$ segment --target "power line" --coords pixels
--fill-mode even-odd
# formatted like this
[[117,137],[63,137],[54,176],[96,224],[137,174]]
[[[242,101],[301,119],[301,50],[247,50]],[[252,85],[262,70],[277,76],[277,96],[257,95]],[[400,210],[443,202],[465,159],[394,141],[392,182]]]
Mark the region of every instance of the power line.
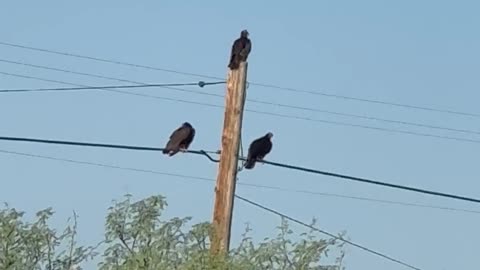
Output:
[[[144,87],[158,87],[176,91],[219,97],[223,98],[224,96],[219,94],[209,93],[175,87],[167,86],[167,84],[158,84],[156,85],[143,83],[136,81],[129,80],[110,77],[81,72],[72,71],[44,66],[30,64],[24,63],[20,63],[23,65],[30,66],[43,69],[59,71],[74,74],[92,77],[112,80],[137,84],[140,85],[132,88]],[[41,81],[67,85],[77,86],[78,87],[70,90],[103,90],[126,94],[158,99],[172,100],[169,98],[164,98],[162,97],[136,93],[110,89],[110,87],[105,87],[98,89],[92,86],[70,83],[68,82],[43,78],[15,73],[0,71],[0,74],[8,76],[30,79]],[[222,84],[226,82],[210,82],[206,83],[202,81],[197,83],[187,84],[190,85],[198,85],[202,87],[206,85]],[[39,91],[36,89],[30,89],[20,90],[16,89],[8,90],[5,92],[31,92],[28,90]],[[42,91],[55,91],[56,87],[52,90],[46,89],[39,90]],[[131,88],[123,85],[119,88]],[[211,106],[211,105],[205,103],[202,105]],[[7,62],[19,63],[20,62],[8,61]],[[111,86],[115,89],[118,89],[118,87]],[[187,102],[191,104],[196,102]],[[173,100],[181,102],[181,100]],[[61,88],[57,91],[62,91]],[[4,60],[0,60],[1,63]],[[222,108],[224,106],[218,106]]]
[[252,85],[281,90],[293,92],[303,93],[340,99],[356,101],[369,103],[386,105],[400,107],[411,109],[421,110],[435,112],[450,114],[466,116],[480,118],[480,114],[459,111],[443,109],[439,109],[431,107],[419,106],[399,103],[377,100],[372,99],[360,98],[349,96],[333,94],[323,92],[284,87],[268,84],[255,83],[251,82],[250,84]]
[[[82,161],[75,160],[62,158],[57,158],[48,156],[33,154],[4,150],[0,149],[0,153],[10,154],[31,157],[72,163],[85,165],[101,167],[131,171],[149,173],[157,174],[176,177],[183,178],[205,181],[212,182],[216,181],[214,179],[201,177],[178,174],[161,172],[152,170],[139,169],[135,168],[112,165],[103,164],[99,163]],[[332,234],[327,234],[329,236],[344,242],[351,244],[350,242]],[[251,201],[247,200],[240,196],[236,195],[236,197],[247,202],[247,203],[251,203]],[[285,215],[281,214],[279,215],[295,222],[295,221]],[[262,206],[261,208],[263,209],[276,214],[280,213],[270,211]],[[246,185],[241,183],[237,183],[240,185]],[[312,228],[313,230],[318,231],[317,229]],[[298,224],[306,225],[302,223]],[[308,224],[307,227],[311,227]],[[375,253],[373,254],[380,255]],[[256,206],[256,204],[252,204]]]
[[96,86],[74,87],[52,88],[45,88],[23,89],[0,89],[0,93],[21,92],[34,92],[55,91],[69,91],[88,90],[92,90],[115,89],[123,89],[128,88],[126,89],[136,88],[159,87],[184,86],[193,85],[206,85],[223,83],[225,82],[214,82],[210,83],[200,82],[198,83],[181,83],[159,84],[153,84],[131,85],[120,85],[100,86]]
[[345,239],[341,237],[335,235],[324,230],[320,229],[301,221],[300,220],[279,212],[271,208],[267,207],[238,195],[235,195],[236,198],[241,200],[247,203],[263,210],[274,214],[310,229],[319,232],[335,239],[351,245],[367,252],[381,257],[388,260],[404,266],[410,268],[410,269],[421,270],[421,269],[410,264],[404,262],[400,260],[394,258],[383,253],[378,252],[364,246]]
[[[306,194],[320,196],[365,201],[369,202],[387,204],[411,207],[441,210],[455,212],[461,212],[475,214],[480,214],[480,211],[465,209],[440,206],[424,204],[401,202],[400,201],[384,200],[366,197],[355,196],[351,196],[340,194],[321,192],[316,192],[309,190],[292,189],[265,185],[237,182],[237,185],[285,192],[294,193]],[[200,180],[208,182],[215,182],[217,179],[210,178],[187,175],[163,172],[155,170],[141,169],[137,168],[120,166],[94,162],[76,160],[28,153],[4,150],[0,149],[0,153],[44,159],[49,160],[65,162],[77,164],[93,166],[130,171],[170,176],[194,180]]]
[[[151,84],[149,84],[131,80],[118,78],[107,76],[83,72],[79,72],[70,70],[47,66],[9,60],[4,59],[0,59],[0,62],[26,66],[35,68],[40,69],[49,70],[90,77],[103,79],[122,82],[130,83],[147,86]],[[89,86],[74,84],[62,81],[52,80],[12,73],[4,72],[0,72],[0,74],[11,76],[37,80],[75,86],[84,87],[89,87]],[[184,92],[200,94],[222,97],[223,99],[223,95],[213,94],[191,90],[179,88],[163,85],[157,85],[158,87],[177,91]],[[222,84],[226,81],[216,82],[210,82],[206,83],[201,81],[197,83],[187,84],[190,85],[197,85],[203,87],[206,85]],[[143,95],[141,93],[140,96],[157,98],[155,96]],[[128,94],[128,92],[119,92],[124,94]],[[139,95],[136,93],[129,93],[133,95]]]
[[[269,84],[250,82],[251,85],[291,92],[302,93],[346,100],[393,106],[419,110],[436,112],[480,118],[480,114],[443,109],[439,109],[431,107],[412,105],[364,98],[360,98],[349,96],[333,94],[317,91],[297,89],[295,88],[285,87]],[[0,45],[25,49],[47,53],[96,61],[101,62],[114,64],[145,69],[166,72],[190,76],[212,79],[218,79],[223,80],[220,77],[210,76],[194,73],[186,72],[170,69],[160,68],[146,65],[142,65],[119,61],[70,53],[33,47],[10,43],[0,41]]]
[[[27,142],[36,143],[50,144],[67,145],[89,147],[105,148],[118,149],[128,150],[145,151],[155,151],[160,152],[164,150],[164,148],[152,147],[139,146],[127,145],[114,144],[92,143],[85,142],[67,141],[53,140],[39,139],[29,138],[11,137],[1,136],[0,140],[7,141]],[[217,153],[218,151],[193,150],[192,150],[186,150],[186,153],[196,154],[198,155],[202,155],[215,162],[218,162],[218,160],[212,158],[208,153]]]
[[299,106],[290,105],[286,104],[276,103],[251,99],[246,99],[249,101],[255,103],[270,105],[281,107],[301,110],[306,111],[316,112],[333,115],[343,116],[347,117],[360,119],[371,120],[382,122],[398,124],[402,124],[403,125],[421,127],[433,129],[451,131],[472,134],[480,134],[480,132],[466,129],[459,129],[447,127],[412,122],[399,120],[395,120],[369,116],[339,112]]
[[[169,173],[126,167],[90,162],[74,160],[70,159],[58,158],[41,155],[24,153],[14,151],[2,150],[0,148],[0,153],[10,154],[31,157],[72,163],[93,166],[103,167],[107,168],[124,170],[157,174],[165,175],[170,176],[182,178],[192,179],[211,182],[216,181],[213,179],[179,174]],[[325,234],[333,238],[360,248],[366,251],[382,257],[395,262],[408,266],[408,265],[390,257],[380,253],[364,247],[319,229],[305,223],[299,221],[275,211],[260,205],[237,195],[234,195],[238,198],[246,202],[283,217],[304,226],[311,228],[311,229]],[[412,269],[418,269],[417,267]]]
[[[390,123],[419,127],[442,130],[478,135],[480,132],[466,129],[460,129],[412,122],[399,120],[395,120],[376,117],[339,112],[308,107],[277,103],[255,99],[247,98],[247,101],[254,103],[269,105],[280,107],[305,111],[317,112],[320,113],[347,117],[361,119]],[[79,75],[116,81],[137,84],[146,86],[149,85],[141,82],[118,78],[94,74],[74,71],[47,66],[15,61],[3,59],[0,59],[0,62],[3,62],[18,65],[26,66],[35,68],[55,71]],[[178,91],[187,92],[202,95],[218,97],[223,99],[224,95],[199,91],[189,90],[178,88],[165,87],[167,85],[156,85],[156,86]],[[196,83],[191,84],[185,84],[188,85],[195,85]],[[216,83],[208,83],[212,85]]]
[[331,193],[323,192],[318,192],[307,190],[293,189],[262,185],[257,184],[243,183],[237,182],[238,185],[244,185],[248,186],[268,189],[282,191],[286,192],[290,192],[320,196],[355,200],[386,204],[396,205],[403,206],[420,208],[435,209],[449,211],[463,212],[467,213],[480,214],[480,211],[465,209],[455,208],[440,206],[424,204],[403,202],[398,201],[386,200],[379,199],[366,197],[356,196],[352,196],[340,194]]
[[[404,187],[404,189],[424,193],[429,192],[425,190],[415,189],[408,187]],[[249,110],[245,110],[247,111],[264,114],[269,114],[278,115],[278,114],[263,112]],[[467,199],[471,201],[478,202],[478,200],[474,199],[469,199],[465,197],[457,197],[454,199]],[[335,122],[331,121],[317,120],[316,121],[326,122],[328,123],[339,124],[345,124],[343,123]],[[293,166],[294,168],[306,171],[313,172],[311,171],[313,170],[304,168]],[[440,196],[447,196],[448,198],[448,194],[438,193],[435,195]],[[422,134],[420,135],[426,136],[438,137],[439,136],[433,135]],[[351,179],[349,180],[363,181],[366,179],[362,179],[358,178],[359,179]],[[376,128],[364,126],[361,126],[359,127],[363,127],[373,129],[378,129]],[[446,138],[455,139],[455,140],[459,140],[459,138],[445,137]],[[293,116],[284,115],[280,115],[289,118]],[[324,172],[318,171],[315,172],[317,173],[324,174]],[[216,107],[218,105],[209,104],[208,105]],[[384,129],[378,128],[380,130],[384,130],[389,131],[388,129]],[[341,177],[344,178],[352,178],[348,176],[344,176],[346,177]],[[476,142],[480,142],[480,141],[474,141],[469,140],[467,141]],[[280,167],[283,164],[275,164]],[[390,183],[385,185],[392,187]],[[276,163],[271,163],[271,165],[276,165],[274,164]],[[125,93],[131,94],[133,94],[129,92]],[[197,104],[199,104],[195,102],[191,103]],[[223,108],[223,106],[219,106],[218,107]],[[417,133],[413,133],[413,134],[418,135]],[[398,188],[399,186],[393,185]],[[358,126],[360,125],[352,125],[354,126]],[[404,130],[400,132],[404,133]],[[315,120],[313,119],[308,119],[311,120]],[[444,138],[442,135],[441,138]],[[408,132],[406,133],[410,133],[412,132]],[[286,166],[290,166],[292,165],[288,165]],[[439,194],[444,194],[442,195]]]
[[[100,89],[98,90],[114,92],[127,95],[131,95],[138,96],[146,98],[161,100],[165,100],[175,102],[190,104],[198,105],[217,108],[223,108],[223,106],[214,104],[199,102],[180,99],[165,97],[140,93],[124,91],[123,90],[107,89]],[[43,78],[13,73],[4,72],[0,71],[0,74],[10,76],[23,78],[30,79],[47,82],[52,82],[67,85],[82,87],[91,87],[86,85],[76,84],[63,81],[52,80]],[[169,89],[177,91],[188,92],[195,92],[192,90],[190,90],[172,87],[162,87]]]
[[[479,144],[480,140],[462,138],[458,137],[447,136],[418,132],[409,131],[387,128],[383,128],[365,125],[346,123],[347,122],[334,121],[284,114],[249,109],[245,109],[246,112],[264,115],[275,116],[275,117],[321,123],[333,125],[366,129],[379,131],[393,133],[404,134],[425,137],[435,138],[465,142],[474,143]],[[223,105],[214,104],[187,100],[175,98],[163,97],[159,96],[113,89],[97,89],[100,90],[109,91],[129,95],[133,95],[143,97],[182,103],[204,106],[224,109]],[[66,82],[40,78],[31,76],[21,75],[13,73],[1,72],[0,70],[0,74],[43,81],[83,87],[92,87],[90,86],[75,84]],[[171,90],[194,93],[198,93],[197,91],[171,87],[163,87]],[[217,94],[207,93],[204,94],[217,96]]]
[[173,177],[211,182],[215,180],[209,178],[187,175],[172,173],[163,172],[154,170],[141,169],[137,168],[127,167],[112,165],[93,162],[76,160],[70,159],[53,157],[49,156],[34,154],[19,152],[15,151],[1,150],[0,148],[0,153],[30,157],[58,161],[71,163],[85,165],[115,169],[130,171],[148,173],[159,175],[173,176]]
[[[308,190],[291,189],[274,186],[237,182],[237,185],[251,187],[274,190],[285,192],[306,194],[327,197],[333,197],[347,199],[358,200],[370,202],[387,204],[411,207],[433,209],[457,212],[461,212],[475,214],[480,214],[480,211],[465,209],[440,206],[424,204],[402,202],[398,201],[376,199],[367,197],[353,196],[332,193],[320,192],[316,192]],[[215,182],[215,179],[202,177],[179,174],[162,172],[160,171],[118,166],[100,163],[76,160],[28,153],[14,151],[2,150],[0,148],[0,153],[10,154],[37,158],[58,161],[80,164],[101,167],[131,171],[178,177],[187,179],[200,180],[211,182]]]
[[[35,68],[40,69],[49,70],[90,77],[103,79],[122,82],[131,83],[141,85],[149,85],[149,84],[131,80],[118,78],[107,76],[83,72],[79,72],[70,70],[47,66],[15,61],[3,59],[0,59],[0,62],[26,66]],[[84,87],[89,87],[89,86],[74,84],[62,81],[52,80],[12,73],[4,72],[0,72],[0,74],[11,76],[37,80],[75,86]],[[192,93],[202,93],[206,95],[218,96],[223,98],[223,95],[219,95],[196,91],[162,85],[158,85],[158,87],[178,91]],[[222,84],[226,81],[216,82],[212,82],[206,83],[202,81],[197,83],[193,83],[190,85],[198,85],[202,87],[206,85]],[[154,96],[147,96],[145,97],[156,97]]]
[[102,79],[112,80],[121,82],[132,83],[142,84],[144,83],[134,82],[136,81],[122,79],[106,76],[94,74],[90,73],[80,72],[64,69],[47,66],[28,63],[4,59],[0,59],[0,62],[19,65],[36,68],[38,69],[42,69],[61,72],[73,74],[78,75],[80,75]]
[[221,79],[223,78],[192,73],[178,71],[170,69],[160,68],[144,65],[136,64],[125,62],[101,58],[82,55],[65,52],[63,52],[26,46],[10,43],[0,41],[0,45],[25,49],[47,53],[66,56],[71,57],[82,59],[92,60],[94,61],[114,64],[126,66],[146,69],[184,75],[204,78],[215,79]]
[[49,82],[60,84],[70,85],[77,86],[82,86],[84,85],[75,84],[62,81],[36,77],[22,74],[0,71],[0,74],[8,76],[21,78],[28,79],[36,80],[40,81]]
[[[264,160],[263,162],[270,165],[295,170],[313,173],[338,178],[359,182],[404,190],[436,196],[465,201],[480,203],[480,199],[466,197],[452,194],[444,193],[400,185],[383,182],[370,179],[351,176],[302,167],[269,161]],[[77,146],[92,147],[109,148],[130,150],[147,151],[162,151],[163,148],[139,146],[125,145],[114,144],[94,143],[70,141],[51,140],[17,137],[0,136],[0,140],[38,143],[49,144],[70,145]],[[219,160],[213,158],[207,153],[218,153],[218,151],[213,152],[211,151],[208,152],[203,150],[188,150],[188,153],[203,155],[213,162],[218,162]],[[241,161],[246,159],[244,157],[240,157]]]
[[[15,61],[8,60],[4,59],[0,59],[0,62],[4,62],[12,64],[21,65],[35,68],[40,69],[56,71],[65,73],[78,75],[109,80],[130,83],[147,86],[149,84],[137,81],[119,78],[89,73],[84,72],[80,72],[48,66]],[[209,93],[205,92],[168,86],[162,85],[158,85],[158,87],[177,91],[218,97],[223,98],[225,97],[220,94]],[[23,75],[12,73],[4,72],[0,72],[0,74],[31,79],[34,79],[42,81],[58,83],[62,84],[78,86],[82,87],[83,85],[73,84],[66,82],[58,81]],[[190,85],[198,85],[202,87],[208,84],[202,81],[201,81],[198,83],[193,83]],[[217,84],[222,84],[226,82],[224,81],[220,82],[213,82],[207,83],[210,85]]]
[[307,168],[293,165],[280,163],[265,160],[261,162],[263,162],[270,165],[295,170],[333,177],[352,181],[382,186],[398,189],[404,190],[436,196],[459,200],[463,201],[467,201],[476,203],[480,203],[480,199],[472,198],[434,191],[407,186],[388,183],[370,179],[352,176],[336,173]]
[[[1,153],[11,154],[46,159],[50,160],[61,161],[79,164],[95,166],[125,170],[139,172],[143,172],[185,178],[206,181],[213,182],[216,180],[208,178],[192,176],[178,174],[168,173],[142,169],[133,168],[90,162],[81,161],[69,159],[51,157],[47,156],[17,152],[14,151],[0,150]],[[325,234],[336,239],[360,248],[366,251],[374,254],[403,265],[410,267],[412,267],[398,260],[392,258],[388,256],[359,245],[314,227],[298,220],[297,220],[271,209],[244,198],[238,195],[234,195],[238,198],[246,202],[283,217],[304,226],[306,226],[314,230]],[[241,183],[237,183],[241,185],[246,185]],[[418,269],[417,267],[412,269]]]
[[275,116],[282,118],[302,120],[311,122],[315,122],[328,124],[340,126],[351,127],[373,130],[391,133],[405,134],[424,137],[436,138],[450,140],[465,142],[474,143],[479,144],[480,140],[470,139],[457,137],[438,135],[426,133],[387,128],[376,127],[367,125],[355,124],[344,122],[318,119],[307,117],[297,116],[270,112],[247,109],[245,111],[258,114]]

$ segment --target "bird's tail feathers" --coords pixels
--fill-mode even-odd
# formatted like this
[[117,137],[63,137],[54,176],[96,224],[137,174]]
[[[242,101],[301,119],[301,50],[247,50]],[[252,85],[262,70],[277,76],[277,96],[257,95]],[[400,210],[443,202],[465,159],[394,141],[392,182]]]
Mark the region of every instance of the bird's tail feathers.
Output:
[[244,165],[244,168],[247,169],[253,169],[255,165],[256,161],[255,159],[247,159]]
[[233,55],[232,54],[228,67],[232,70],[238,69],[240,65],[241,57],[237,54]]
[[174,155],[178,152],[179,152],[179,149],[174,149],[166,148],[162,150],[162,153],[167,155],[170,156],[170,157]]
[[233,61],[227,66],[232,70],[234,70],[239,68],[239,66],[238,62],[234,61]]

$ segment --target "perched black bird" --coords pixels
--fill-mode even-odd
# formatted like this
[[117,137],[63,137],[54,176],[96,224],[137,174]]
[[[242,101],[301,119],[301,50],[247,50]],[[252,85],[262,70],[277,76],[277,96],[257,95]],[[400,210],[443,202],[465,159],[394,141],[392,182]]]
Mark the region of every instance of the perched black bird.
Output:
[[177,129],[172,133],[168,142],[163,151],[163,154],[167,154],[170,156],[172,156],[179,152],[179,151],[184,152],[186,151],[193,140],[195,135],[195,130],[190,123],[186,122],[182,124],[182,126]]
[[251,50],[251,42],[249,38],[248,39],[249,34],[247,30],[243,30],[241,33],[240,38],[239,38],[233,42],[230,61],[228,67],[232,70],[238,69],[240,64],[240,62],[244,62],[246,61]]
[[255,165],[256,161],[260,161],[270,152],[272,148],[272,144],[271,139],[273,137],[273,133],[269,132],[265,135],[255,140],[251,143],[249,148],[248,153],[247,159],[244,165],[245,169],[253,169]]

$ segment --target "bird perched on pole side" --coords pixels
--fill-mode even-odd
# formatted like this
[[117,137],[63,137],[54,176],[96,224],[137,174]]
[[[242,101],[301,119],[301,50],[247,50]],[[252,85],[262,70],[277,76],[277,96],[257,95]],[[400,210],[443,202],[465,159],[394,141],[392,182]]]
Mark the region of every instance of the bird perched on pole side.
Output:
[[192,142],[194,138],[195,134],[195,130],[190,123],[186,122],[172,133],[170,137],[168,142],[163,150],[163,154],[167,154],[171,157],[180,151],[182,152],[186,152],[189,146]]
[[251,50],[251,42],[249,38],[248,39],[249,33],[246,29],[241,32],[240,38],[239,38],[233,42],[230,61],[228,67],[232,70],[238,69],[240,64],[240,62],[246,62],[246,61]]
[[273,133],[269,132],[267,134],[255,140],[250,144],[248,152],[247,159],[244,165],[245,169],[253,169],[255,165],[256,161],[262,161],[267,154],[272,150],[272,145],[271,138],[273,137]]

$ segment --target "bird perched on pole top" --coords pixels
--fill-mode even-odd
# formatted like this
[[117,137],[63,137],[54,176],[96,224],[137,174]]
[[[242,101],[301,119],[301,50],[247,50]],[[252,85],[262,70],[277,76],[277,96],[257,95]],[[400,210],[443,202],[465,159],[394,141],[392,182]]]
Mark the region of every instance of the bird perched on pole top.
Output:
[[272,145],[271,138],[273,137],[273,133],[269,132],[267,134],[253,141],[250,145],[248,152],[247,159],[244,165],[245,169],[253,169],[255,165],[256,161],[262,161],[267,154],[272,150]]
[[251,42],[249,38],[248,39],[249,33],[247,30],[242,30],[239,38],[233,42],[230,61],[228,67],[232,70],[238,69],[241,62],[246,62],[246,61],[251,50]]
[[182,152],[186,152],[189,146],[192,142],[194,138],[195,134],[195,130],[190,123],[184,122],[181,126],[172,133],[167,144],[162,152],[170,156],[174,155],[180,151]]

